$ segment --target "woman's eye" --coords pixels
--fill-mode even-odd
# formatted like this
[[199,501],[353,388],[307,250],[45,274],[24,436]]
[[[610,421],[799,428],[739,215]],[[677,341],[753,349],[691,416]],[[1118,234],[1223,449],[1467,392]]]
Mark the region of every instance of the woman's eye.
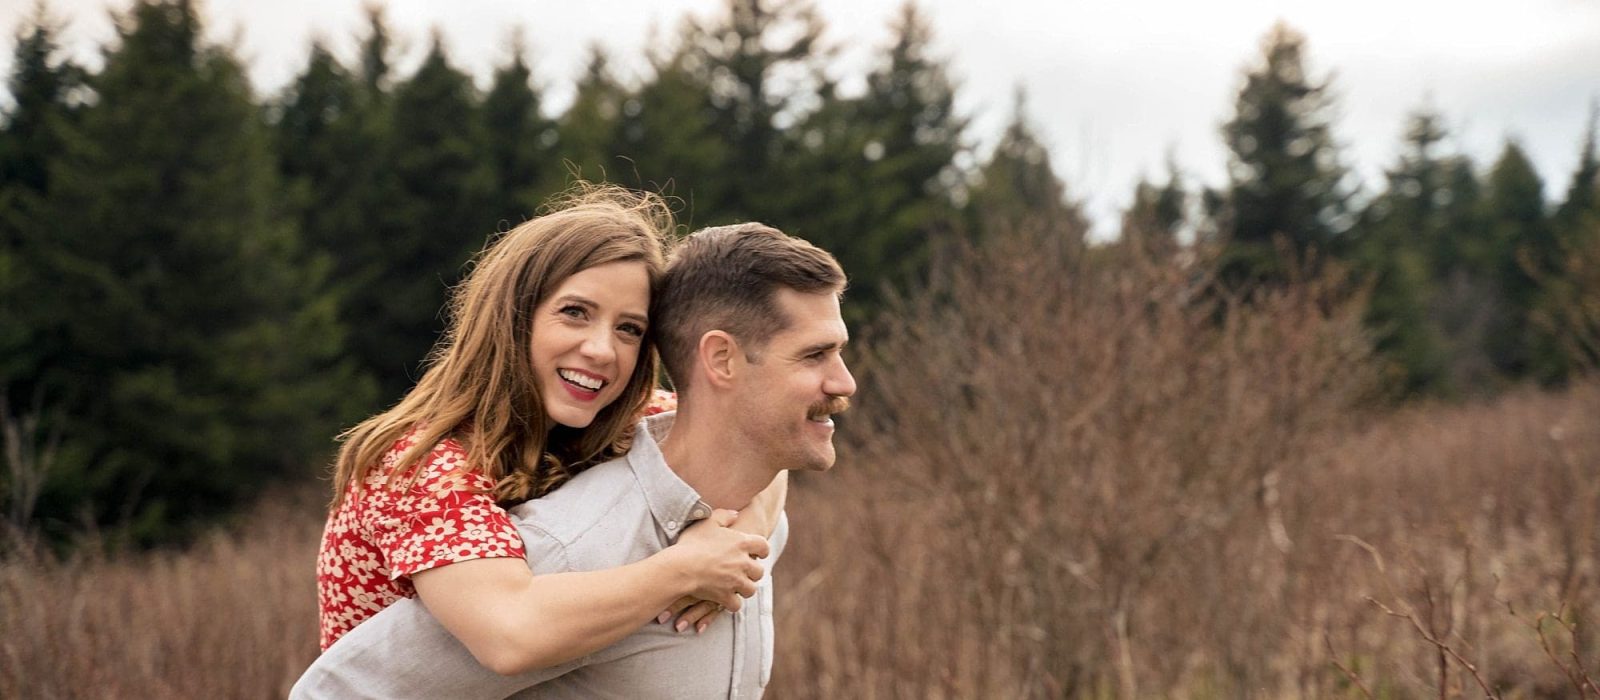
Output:
[[645,335],[645,328],[639,325],[632,323],[627,323],[620,326],[619,329],[624,333],[632,337],[641,338]]
[[558,309],[558,313],[564,316],[575,319],[581,319],[585,317],[586,312],[581,306],[573,305],[568,305]]

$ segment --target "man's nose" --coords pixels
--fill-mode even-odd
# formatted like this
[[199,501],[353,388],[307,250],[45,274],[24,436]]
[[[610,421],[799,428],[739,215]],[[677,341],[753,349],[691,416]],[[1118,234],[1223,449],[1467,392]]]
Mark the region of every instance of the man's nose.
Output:
[[856,383],[844,360],[839,358],[834,369],[825,380],[824,391],[827,395],[847,397],[852,396],[856,391]]

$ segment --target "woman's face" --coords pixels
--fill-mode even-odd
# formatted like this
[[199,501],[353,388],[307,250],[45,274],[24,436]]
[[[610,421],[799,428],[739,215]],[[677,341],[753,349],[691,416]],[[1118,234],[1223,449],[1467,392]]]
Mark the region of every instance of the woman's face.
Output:
[[574,428],[587,427],[601,410],[620,397],[637,364],[648,325],[649,275],[643,262],[615,262],[588,268],[569,277],[535,309],[531,342],[532,360],[548,415],[557,423]]

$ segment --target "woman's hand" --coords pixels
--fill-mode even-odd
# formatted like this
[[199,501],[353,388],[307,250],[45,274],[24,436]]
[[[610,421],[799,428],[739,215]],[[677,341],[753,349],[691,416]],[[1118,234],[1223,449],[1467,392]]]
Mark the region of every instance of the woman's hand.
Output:
[[[786,503],[787,483],[787,472],[783,471],[743,510],[738,512],[738,516],[729,527],[734,530],[769,537],[776,528]],[[657,618],[657,622],[664,624],[677,618],[674,627],[680,633],[692,627],[699,633],[704,631],[722,611],[723,607],[714,602],[685,596],[674,603]]]
[[757,581],[764,575],[764,568],[754,560],[768,556],[770,546],[764,537],[740,532],[729,528],[737,516],[733,510],[715,510],[711,517],[687,528],[676,544],[664,552],[674,553],[680,566],[694,586],[688,597],[720,605],[729,610],[740,610],[744,598],[754,595]]

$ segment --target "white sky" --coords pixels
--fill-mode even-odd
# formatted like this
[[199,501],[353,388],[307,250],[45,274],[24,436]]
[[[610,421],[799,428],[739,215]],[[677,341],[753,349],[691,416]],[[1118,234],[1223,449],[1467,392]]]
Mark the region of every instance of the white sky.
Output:
[[[1101,236],[1109,235],[1140,174],[1163,179],[1169,151],[1190,183],[1222,184],[1226,159],[1218,127],[1229,116],[1243,66],[1255,60],[1261,36],[1280,18],[1308,35],[1312,75],[1333,74],[1339,110],[1335,133],[1369,191],[1382,186],[1382,169],[1393,162],[1406,115],[1427,101],[1443,112],[1459,146],[1486,168],[1508,135],[1519,139],[1539,167],[1550,200],[1563,197],[1593,99],[1600,98],[1600,0],[1522,0],[1516,3],[1479,0],[1130,0],[1118,1],[921,0],[935,27],[936,50],[951,59],[963,110],[975,119],[970,136],[986,152],[1009,116],[1012,88],[1020,82],[1029,92],[1029,110],[1073,196],[1086,200]],[[456,63],[485,82],[493,66],[507,59],[512,29],[520,27],[529,39],[536,74],[555,106],[565,106],[588,44],[597,41],[611,48],[623,69],[640,70],[645,39],[653,29],[668,35],[684,14],[713,15],[723,0],[517,0],[390,0],[384,5],[410,68],[426,49],[431,28],[441,31]],[[211,38],[233,45],[250,66],[259,92],[277,92],[301,69],[309,39],[319,35],[344,57],[352,57],[364,26],[363,0],[202,0]],[[837,75],[859,76],[889,38],[888,25],[901,0],[818,0],[832,42],[840,48]],[[95,62],[98,47],[113,35],[107,8],[126,8],[129,0],[50,0],[51,11],[69,22],[64,37],[78,60]],[[0,0],[0,68],[8,72],[15,35],[32,11],[33,0]]]

